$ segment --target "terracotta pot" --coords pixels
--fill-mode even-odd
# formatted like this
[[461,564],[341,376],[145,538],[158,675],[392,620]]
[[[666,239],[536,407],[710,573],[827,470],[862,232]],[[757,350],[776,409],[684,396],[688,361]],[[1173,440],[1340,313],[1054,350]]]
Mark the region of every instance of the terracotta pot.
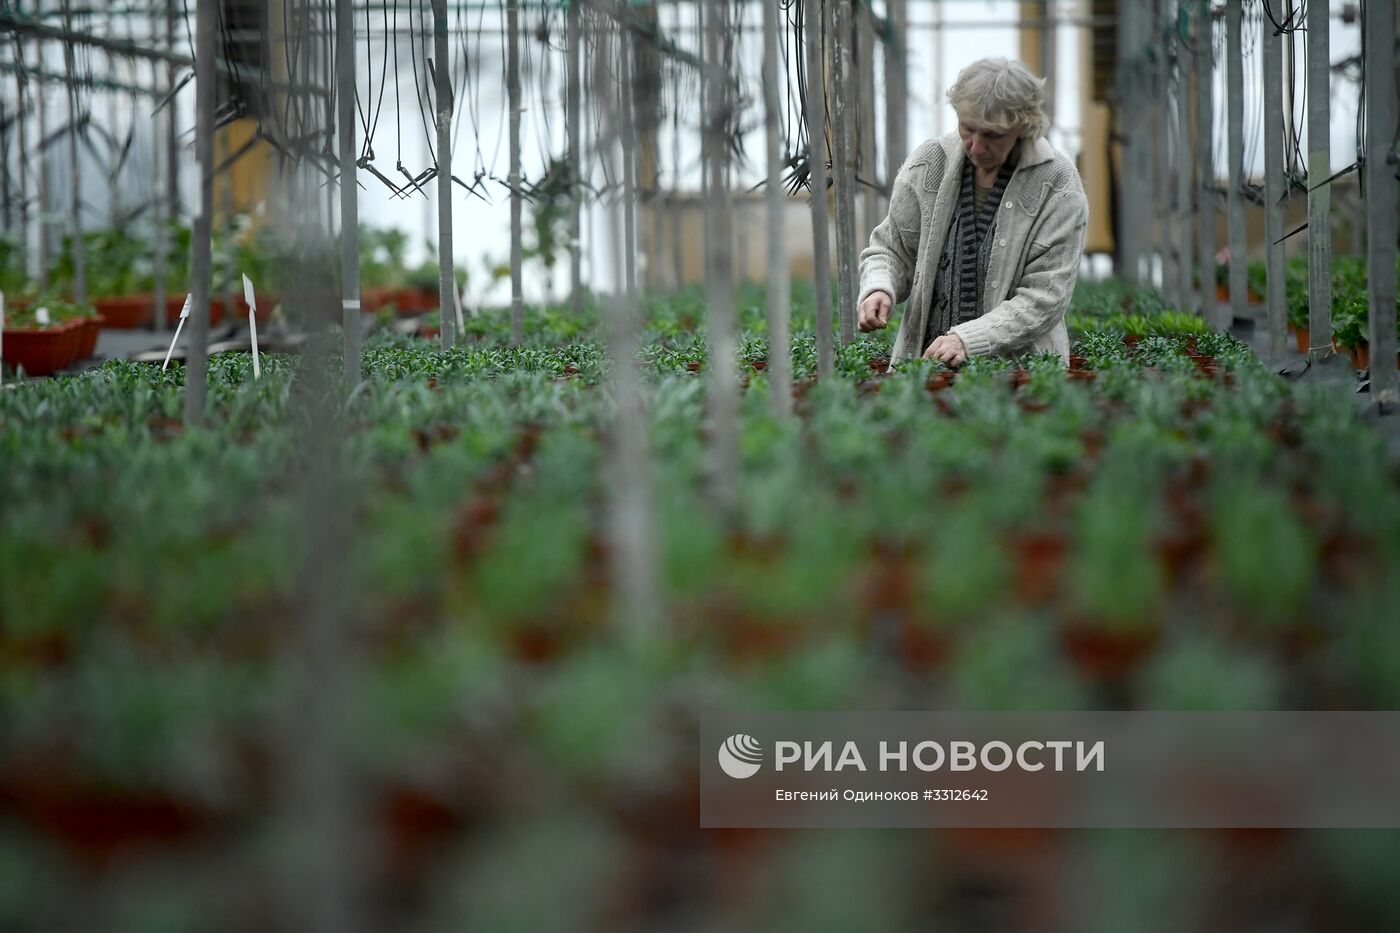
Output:
[[99,314],[83,321],[83,329],[76,359],[89,359],[94,355],[96,343],[104,324],[104,317]]
[[438,308],[440,304],[437,291],[410,287],[391,289],[386,296],[387,303],[394,305],[400,315],[411,315],[429,312]]
[[932,392],[938,392],[949,387],[955,382],[956,374],[950,371],[947,370],[936,372],[929,377],[926,382],[926,388]]
[[1084,369],[1072,369],[1067,372],[1067,378],[1071,381],[1082,381],[1091,382],[1096,379],[1096,372]]
[[1248,287],[1247,294],[1248,303],[1253,304],[1261,304],[1265,301],[1265,297],[1253,289],[1252,287]]
[[1077,668],[1086,674],[1101,679],[1120,679],[1135,670],[1154,648],[1158,640],[1158,633],[1155,627],[1124,629],[1107,628],[1083,622],[1076,622],[1068,626],[1062,634],[1062,646]]
[[[279,302],[278,296],[271,294],[259,294],[255,296],[257,304],[255,318],[258,323],[265,323],[270,317],[273,310]],[[233,313],[239,322],[247,322],[249,306],[241,292],[235,296]]]
[[1028,383],[1031,377],[1029,371],[1021,369],[1011,371],[1010,382],[1013,389],[1019,389]]
[[[171,327],[177,326],[180,314],[183,309],[185,298],[184,293],[177,296],[169,296],[166,300],[166,315],[167,325]],[[223,297],[214,296],[210,298],[209,325],[212,327],[222,322],[225,312]]]
[[389,874],[396,879],[404,880],[419,876],[445,842],[462,829],[464,822],[463,816],[445,800],[425,789],[404,783],[388,787],[381,793],[377,806],[380,835],[385,844],[383,850]]
[[908,668],[919,673],[928,673],[941,667],[948,656],[951,640],[948,634],[914,620],[906,619],[900,627],[898,634],[898,645],[901,657]]
[[214,829],[217,815],[198,802],[182,799],[160,789],[122,789],[101,785],[60,766],[26,764],[25,769],[0,777],[0,802],[91,867],[101,868],[123,853],[155,844],[186,843]]
[[868,360],[868,364],[871,370],[876,373],[887,373],[889,369],[889,360],[884,358],[873,358]]
[[132,329],[149,325],[153,316],[154,298],[149,294],[136,295],[100,297],[93,300],[93,306],[104,321],[103,326],[115,329]]
[[1310,329],[1304,328],[1292,327],[1295,337],[1297,353],[1307,354],[1311,348]]
[[1069,370],[1074,371],[1085,370],[1087,366],[1087,358],[1081,355],[1071,355],[1069,358]]
[[1215,294],[1217,302],[1224,304],[1229,302],[1230,298],[1230,290],[1228,285],[1223,283],[1217,283],[1215,289]]
[[416,336],[426,339],[436,339],[440,337],[440,326],[421,325],[416,331]]
[[1056,592],[1062,567],[1067,551],[1067,543],[1063,535],[1042,532],[1016,535],[1011,542],[1017,565],[1016,585],[1020,596],[1028,602],[1040,602],[1050,599]]
[[75,320],[45,328],[5,328],[3,335],[3,361],[15,369],[23,368],[26,374],[32,376],[44,376],[66,368],[75,361],[87,326],[85,321]]

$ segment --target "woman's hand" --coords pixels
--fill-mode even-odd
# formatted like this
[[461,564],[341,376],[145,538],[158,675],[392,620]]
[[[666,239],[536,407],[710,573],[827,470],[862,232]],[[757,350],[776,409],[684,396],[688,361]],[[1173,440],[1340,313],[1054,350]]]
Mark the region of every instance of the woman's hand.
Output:
[[957,334],[949,333],[938,337],[929,345],[923,354],[923,359],[936,359],[950,366],[957,366],[964,362],[967,358],[966,346]]
[[892,299],[889,294],[881,290],[876,290],[869,294],[859,308],[859,329],[863,332],[886,328],[892,306]]

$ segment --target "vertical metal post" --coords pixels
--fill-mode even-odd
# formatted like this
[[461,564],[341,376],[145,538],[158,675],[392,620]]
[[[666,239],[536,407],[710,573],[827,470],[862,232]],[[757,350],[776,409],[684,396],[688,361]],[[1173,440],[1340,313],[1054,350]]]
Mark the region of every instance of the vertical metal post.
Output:
[[511,279],[511,324],[512,344],[518,346],[524,340],[523,303],[522,241],[521,150],[520,140],[521,110],[521,91],[519,73],[519,0],[507,0],[507,80],[509,119],[509,170],[511,233],[510,263]]
[[636,263],[637,244],[635,211],[637,167],[635,129],[634,90],[635,47],[630,30],[623,28],[619,33],[619,126],[622,149],[623,194],[621,206],[623,213],[623,246],[624,290],[630,306],[635,307],[637,282]]
[[1170,126],[1170,64],[1169,43],[1164,34],[1165,22],[1161,15],[1163,0],[1154,0],[1150,50],[1153,60],[1153,118],[1152,122],[1154,159],[1153,186],[1157,212],[1158,238],[1162,294],[1170,306],[1179,306],[1181,301],[1178,291],[1173,234],[1171,137]]
[[1310,180],[1308,197],[1309,319],[1309,359],[1331,355],[1331,271],[1332,263],[1331,186],[1320,182],[1330,176],[1330,48],[1328,4],[1313,2],[1307,7],[1307,73],[1308,176]]
[[[887,29],[883,49],[884,71],[886,92],[885,101],[885,189],[892,195],[894,182],[899,169],[908,155],[907,118],[906,0],[887,0]],[[934,100],[935,109],[941,105],[941,101]]]
[[[72,297],[77,304],[82,305],[87,301],[84,260],[85,256],[84,239],[81,212],[81,172],[79,158],[77,117],[78,113],[75,50],[74,43],[64,43],[66,89],[69,123],[67,132],[69,159],[69,182],[71,197],[70,228],[72,240],[73,266]],[[73,27],[70,1],[64,0],[63,5],[64,23],[67,30],[72,31]]]
[[[177,105],[172,101],[168,106],[170,113],[166,121],[167,177],[167,201],[169,216],[176,217],[181,213],[180,174],[181,164],[177,134],[177,121],[172,109]],[[166,48],[173,53],[176,47],[177,25],[177,16],[183,17],[178,0],[166,0]],[[174,87],[180,77],[174,62],[168,62],[166,70],[166,79],[168,87]]]
[[[613,602],[615,619],[622,639],[636,643],[656,635],[662,622],[661,599],[656,579],[654,506],[643,384],[636,361],[639,338],[639,319],[631,290],[621,288],[614,299],[604,303],[602,310],[611,361],[609,381],[614,404],[609,442],[604,452],[612,482],[607,483],[607,520],[609,571],[616,598]],[[603,151],[610,162],[617,148],[626,147],[622,129],[629,116],[616,109],[612,83],[608,79],[606,34],[595,34],[596,62],[589,97],[600,108],[604,127],[599,144],[588,151]],[[615,275],[620,264],[615,233],[623,224],[613,222],[613,255]],[[613,199],[609,211],[626,209],[621,200]]]
[[[38,262],[38,280],[42,289],[49,285],[49,272],[52,258],[49,225],[49,203],[52,191],[50,159],[44,144],[48,137],[48,116],[46,82],[41,79],[35,79],[36,93],[37,127],[39,146],[36,150],[38,169],[36,200],[36,223]],[[37,67],[42,70],[45,63],[44,42],[36,42]]]
[[736,364],[738,337],[733,295],[732,250],[729,196],[725,168],[729,160],[726,133],[731,102],[730,82],[721,51],[727,24],[727,0],[705,0],[705,80],[706,98],[704,159],[709,180],[706,219],[706,243],[709,304],[708,392],[706,400],[709,423],[709,470],[711,493],[716,506],[727,523],[735,519],[739,490],[738,415],[739,403]]
[[1137,190],[1136,164],[1140,103],[1135,74],[1136,64],[1138,7],[1133,4],[1125,4],[1118,9],[1116,86],[1117,90],[1116,112],[1120,139],[1120,170],[1117,181],[1117,243],[1118,275],[1131,284],[1137,282],[1143,225],[1137,222],[1141,205],[1133,202],[1133,195]]
[[[153,287],[152,328],[157,334],[165,330],[166,302],[167,225],[168,191],[165,186],[168,156],[168,150],[164,144],[166,124],[171,118],[172,103],[157,113],[152,131],[152,204],[153,242]],[[154,59],[151,64],[152,87],[159,86],[161,67]],[[152,41],[154,46],[159,22],[158,18],[152,22]]]
[[[9,123],[17,123],[22,117],[22,104],[17,97],[15,113],[12,119],[7,120],[5,101],[0,98],[0,124],[5,127],[0,132],[0,206],[0,216],[3,220],[3,227],[7,235],[11,232],[14,226],[12,211],[13,199],[10,182],[10,132]],[[22,155],[16,163],[22,165],[23,160]]]
[[1366,122],[1367,130],[1365,178],[1368,209],[1368,259],[1370,387],[1373,398],[1391,405],[1396,401],[1397,372],[1396,281],[1397,187],[1393,146],[1396,135],[1397,109],[1394,79],[1396,64],[1395,54],[1396,22],[1395,0],[1368,0],[1364,41],[1367,67]]
[[825,379],[834,375],[834,354],[831,313],[831,286],[829,262],[829,241],[825,152],[826,123],[825,116],[823,59],[821,47],[821,5],[819,0],[803,0],[802,11],[804,22],[804,52],[806,59],[806,83],[803,89],[803,108],[807,123],[809,144],[809,182],[811,215],[813,228],[813,251],[815,322],[818,353],[818,376]]
[[213,118],[217,80],[215,61],[218,54],[217,44],[219,5],[206,3],[196,6],[196,97],[195,160],[199,185],[199,198],[193,222],[191,264],[191,308],[185,370],[184,420],[187,424],[196,425],[203,421],[207,384],[207,350],[211,288],[211,241],[213,201]]
[[[351,392],[360,379],[362,359],[358,225],[358,191],[354,125],[356,85],[354,10],[353,0],[336,0],[336,56],[338,141],[340,177],[340,228],[342,319],[344,338],[344,386]],[[448,309],[443,307],[442,316],[448,315]]]
[[[1174,31],[1173,45],[1176,53],[1176,121],[1177,195],[1176,212],[1178,240],[1178,286],[1181,308],[1200,312],[1199,296],[1193,285],[1193,240],[1192,231],[1194,182],[1191,122],[1191,71],[1188,59],[1189,52],[1179,33]],[[1179,13],[1185,15],[1190,0],[1178,0],[1182,7]]]
[[856,124],[858,148],[856,189],[860,195],[862,210],[857,229],[856,245],[857,249],[879,221],[877,190],[872,186],[877,176],[876,161],[874,54],[873,13],[869,5],[861,4],[854,9],[857,40],[857,52],[858,108]]
[[1213,30],[1210,13],[1210,0],[1199,0],[1199,14],[1194,32],[1196,75],[1196,161],[1199,179],[1196,191],[1199,224],[1198,243],[1198,262],[1200,269],[1200,313],[1212,325],[1222,330],[1228,329],[1229,320],[1222,321],[1216,298],[1215,257],[1216,248],[1215,175],[1213,159],[1214,148],[1213,55]]
[[570,299],[573,312],[578,316],[582,311],[581,260],[581,201],[583,190],[581,178],[580,123],[581,102],[580,87],[580,72],[581,38],[579,0],[567,0],[566,22],[567,32],[566,65],[567,69],[566,110],[570,178],[569,213]]
[[1243,193],[1244,176],[1243,155],[1243,97],[1244,93],[1243,64],[1242,0],[1227,0],[1227,40],[1226,44],[1228,184],[1227,200],[1230,302],[1232,318],[1243,319],[1248,317],[1247,247]]
[[830,14],[829,46],[833,91],[831,95],[833,114],[832,138],[835,199],[840,340],[844,346],[854,340],[856,287],[854,262],[856,250],[854,238],[854,196],[852,180],[851,131],[849,116],[850,73],[848,49],[850,41],[850,0],[837,0]]
[[1261,24],[1261,77],[1264,93],[1263,127],[1265,158],[1265,228],[1267,271],[1267,309],[1268,357],[1271,362],[1279,362],[1283,358],[1286,320],[1284,250],[1281,240],[1283,233],[1283,200],[1286,195],[1283,144],[1284,138],[1281,40],[1266,15]]
[[[15,76],[17,116],[17,157],[16,166],[18,174],[19,200],[19,222],[20,236],[18,246],[18,266],[27,275],[29,271],[30,250],[29,245],[29,156],[27,140],[28,115],[25,106],[26,79],[22,71],[17,71]],[[17,37],[16,42],[20,64],[24,59],[24,41]]]
[[[454,108],[448,40],[447,0],[433,0],[434,28],[434,55],[437,156],[438,243],[441,344],[443,349],[452,349],[456,340],[455,313],[455,281],[453,269],[451,128],[451,119]],[[519,119],[512,106],[512,120]],[[513,186],[518,184],[518,178],[511,182]],[[518,243],[518,235],[513,237],[513,242]]]
[[766,177],[767,301],[768,344],[767,371],[770,385],[772,408],[777,417],[787,417],[792,411],[789,325],[790,277],[786,243],[783,230],[783,199],[779,123],[782,113],[782,103],[778,89],[778,11],[776,2],[764,2],[762,6],[763,24],[763,47],[762,80],[765,110]]

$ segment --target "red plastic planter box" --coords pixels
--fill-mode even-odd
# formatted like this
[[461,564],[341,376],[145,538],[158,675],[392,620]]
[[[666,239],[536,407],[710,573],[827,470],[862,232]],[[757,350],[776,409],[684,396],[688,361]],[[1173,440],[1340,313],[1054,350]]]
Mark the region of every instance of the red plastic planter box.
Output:
[[29,376],[44,376],[67,367],[76,359],[88,325],[86,321],[80,320],[45,328],[5,328],[3,335],[3,358],[5,363],[16,369],[22,368]]
[[93,302],[94,307],[104,322],[103,326],[116,329],[132,329],[148,325],[151,321],[154,302],[153,296],[149,294],[142,295],[114,296],[96,298]]

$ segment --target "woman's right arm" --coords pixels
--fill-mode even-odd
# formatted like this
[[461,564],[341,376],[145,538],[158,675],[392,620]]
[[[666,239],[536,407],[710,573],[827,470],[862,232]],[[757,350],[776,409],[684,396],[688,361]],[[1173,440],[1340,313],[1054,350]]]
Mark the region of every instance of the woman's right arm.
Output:
[[[917,251],[921,224],[920,205],[912,180],[917,174],[912,155],[896,176],[888,214],[872,231],[869,246],[860,253],[860,288],[858,306],[874,291],[883,291],[890,295],[894,304],[904,301],[908,296],[917,260]],[[922,159],[916,164],[921,167],[926,163]]]

